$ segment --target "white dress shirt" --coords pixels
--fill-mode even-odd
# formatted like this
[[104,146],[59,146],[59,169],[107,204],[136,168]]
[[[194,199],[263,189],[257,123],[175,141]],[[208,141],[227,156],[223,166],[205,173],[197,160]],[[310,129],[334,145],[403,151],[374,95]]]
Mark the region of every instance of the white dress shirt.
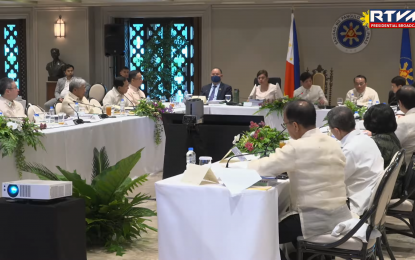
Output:
[[277,148],[274,153],[268,157],[253,161],[248,164],[248,168],[257,170],[261,176],[275,176],[285,172],[289,173],[290,183],[291,214],[299,213],[300,217],[303,235],[306,238],[316,235],[320,235],[332,231],[337,224],[343,221],[349,220],[352,216],[346,204],[346,187],[344,181],[344,170],[346,159],[340,147],[334,139],[325,134],[321,133],[319,129],[314,129],[307,131],[299,140],[289,140],[283,148]]
[[367,106],[368,101],[371,100],[373,105],[377,103],[375,102],[380,100],[379,99],[377,92],[373,89],[369,87],[366,87],[365,91],[362,93],[358,93],[356,89],[354,88],[348,91],[346,97],[345,101],[351,101],[351,94],[353,93],[355,98],[357,98],[357,105],[362,106]]
[[250,94],[250,97],[252,97],[252,99],[257,99],[261,100],[270,99],[279,99],[283,98],[283,95],[281,91],[280,85],[278,83],[275,85],[270,83],[269,82],[267,91],[262,92],[261,89],[261,85],[255,85],[253,89]]
[[66,78],[65,86],[60,95],[61,98],[65,98],[66,96],[69,92],[69,85],[73,78],[73,77],[69,80]]
[[324,104],[328,106],[328,102],[321,87],[317,85],[313,85],[309,88],[311,89],[307,89],[302,86],[295,90],[294,92],[294,96],[297,97],[307,100],[314,104],[315,103],[317,103],[321,98],[324,100]]
[[221,82],[220,84],[219,82],[216,86],[216,88],[214,88],[215,84],[214,86],[213,82],[209,93],[208,100],[208,102],[211,95],[212,91],[216,91],[214,93],[214,98],[211,100],[217,100],[217,97]]
[[0,97],[0,112],[2,112],[4,117],[26,117],[25,110],[23,106],[20,102],[16,101],[15,100],[11,101],[1,96]]
[[412,155],[415,151],[415,108],[412,108],[403,116],[397,119],[397,129],[395,133],[399,140],[403,149],[405,149],[405,157],[406,165],[408,166],[410,162]]
[[130,106],[134,106],[123,94],[119,93],[117,89],[114,87],[109,91],[108,91],[103,100],[103,107],[115,105],[120,105],[121,99],[124,99],[126,108],[127,107]]
[[370,137],[361,133],[360,130],[354,130],[345,136],[341,141],[343,152],[346,158],[345,177],[345,181],[347,193],[350,203],[350,210],[361,217],[369,205],[369,201],[374,188],[380,176],[381,177],[384,170],[384,161],[382,155],[373,139]]

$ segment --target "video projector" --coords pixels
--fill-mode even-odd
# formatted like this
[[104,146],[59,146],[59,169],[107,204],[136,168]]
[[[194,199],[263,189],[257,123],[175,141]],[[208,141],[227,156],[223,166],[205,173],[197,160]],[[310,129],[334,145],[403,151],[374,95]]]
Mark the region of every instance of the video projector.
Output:
[[72,181],[59,181],[37,180],[20,180],[18,181],[6,182],[2,183],[2,197],[15,199],[34,200],[51,200],[65,197],[72,196]]

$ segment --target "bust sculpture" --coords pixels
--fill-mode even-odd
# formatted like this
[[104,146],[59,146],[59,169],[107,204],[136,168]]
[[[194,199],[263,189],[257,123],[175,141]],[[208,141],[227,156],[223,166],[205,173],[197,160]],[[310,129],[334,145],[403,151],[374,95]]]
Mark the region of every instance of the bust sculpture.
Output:
[[49,62],[46,66],[46,70],[47,70],[49,74],[48,81],[57,81],[59,78],[64,77],[64,73],[62,70],[62,66],[66,64],[61,60],[59,58],[60,54],[59,49],[55,48],[52,48],[51,51],[51,55],[53,59],[53,61]]

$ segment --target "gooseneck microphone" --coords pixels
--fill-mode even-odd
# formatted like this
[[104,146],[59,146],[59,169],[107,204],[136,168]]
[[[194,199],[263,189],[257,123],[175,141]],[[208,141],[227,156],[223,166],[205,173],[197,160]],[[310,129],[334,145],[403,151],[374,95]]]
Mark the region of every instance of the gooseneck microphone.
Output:
[[108,115],[104,113],[102,107],[93,105],[94,104],[87,104],[80,101],[73,101],[74,103],[77,102],[81,104],[83,104],[87,106],[90,106],[98,108],[101,110],[102,114],[98,115],[101,119],[104,119],[109,117]]
[[68,107],[69,105],[76,114],[78,118],[78,119],[73,120],[74,123],[77,124],[83,124],[84,122],[83,120],[79,118],[79,114],[78,113],[74,108],[74,107],[71,106],[72,105],[68,103]]
[[128,98],[127,97],[126,95],[123,95],[132,105],[135,110],[136,107],[132,101]]

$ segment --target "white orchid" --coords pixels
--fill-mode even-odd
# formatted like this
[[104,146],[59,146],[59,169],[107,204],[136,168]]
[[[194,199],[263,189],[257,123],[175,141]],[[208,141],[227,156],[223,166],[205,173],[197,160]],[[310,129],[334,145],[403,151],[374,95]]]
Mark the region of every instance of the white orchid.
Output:
[[7,127],[12,128],[10,129],[14,130],[18,129],[19,125],[17,123],[13,122],[7,122]]
[[235,145],[238,141],[239,143],[240,138],[240,134],[239,134],[235,136],[234,139],[233,144]]

